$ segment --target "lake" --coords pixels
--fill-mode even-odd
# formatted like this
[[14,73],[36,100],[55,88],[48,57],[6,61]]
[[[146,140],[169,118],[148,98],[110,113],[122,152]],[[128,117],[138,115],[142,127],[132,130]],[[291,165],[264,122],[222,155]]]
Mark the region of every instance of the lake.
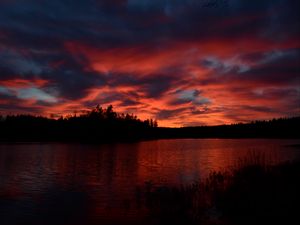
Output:
[[271,164],[291,160],[300,160],[299,140],[257,139],[182,139],[180,140],[157,140],[134,143],[93,145],[67,144],[40,144],[36,143],[26,144],[0,144],[0,220],[2,225],[27,224],[71,225],[88,224],[118,224],[132,221],[132,223],[140,220],[145,211],[138,206],[139,190],[147,184],[158,185],[185,185],[206,177],[212,170],[223,170],[235,165],[248,155],[254,152],[264,156],[267,162]]

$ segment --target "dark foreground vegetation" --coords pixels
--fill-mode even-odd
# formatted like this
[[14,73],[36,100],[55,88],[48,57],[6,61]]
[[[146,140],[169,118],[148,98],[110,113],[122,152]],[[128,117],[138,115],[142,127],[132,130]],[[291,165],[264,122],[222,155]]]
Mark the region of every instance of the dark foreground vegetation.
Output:
[[299,130],[300,126],[300,117],[275,119],[268,121],[257,121],[246,124],[240,124],[213,126],[187,127],[179,128],[166,128],[158,127],[156,121],[151,119],[142,121],[133,115],[116,113],[111,105],[105,109],[98,106],[94,109],[81,115],[71,115],[57,119],[28,115],[16,115],[0,116],[0,141],[10,142],[35,141],[60,141],[93,142],[128,141],[169,138],[299,138],[300,134]]
[[247,225],[270,224],[300,224],[300,218],[299,212],[300,204],[300,162],[289,162],[278,165],[268,166],[255,159],[252,163],[243,164],[227,172],[212,172],[207,179],[182,187],[155,187],[147,184],[145,193],[146,199],[145,204],[150,213],[148,221],[152,225],[174,224],[175,225]]

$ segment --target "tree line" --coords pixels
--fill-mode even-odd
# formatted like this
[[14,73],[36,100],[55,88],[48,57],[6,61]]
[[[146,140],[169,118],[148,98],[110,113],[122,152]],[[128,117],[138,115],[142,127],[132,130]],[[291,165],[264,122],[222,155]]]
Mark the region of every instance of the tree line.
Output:
[[84,141],[100,141],[102,142],[114,140],[128,140],[128,141],[142,138],[148,136],[150,131],[158,126],[157,121],[152,119],[142,120],[131,114],[116,113],[111,105],[106,108],[103,108],[98,105],[98,106],[91,110],[79,115],[74,114],[72,115],[62,116],[57,119],[40,116],[26,115],[14,115],[0,116],[0,140],[3,141]]
[[79,115],[74,114],[56,119],[39,116],[27,115],[14,115],[0,116],[0,142],[42,142],[46,141],[71,142],[102,142],[131,141],[155,139],[190,138],[300,138],[300,117],[284,118],[274,119],[266,121],[256,121],[248,123],[243,123],[227,125],[211,126],[184,127],[180,128],[168,128],[158,127],[157,121],[152,119],[142,120],[131,114],[116,113],[111,105],[105,108],[98,106],[93,109]]

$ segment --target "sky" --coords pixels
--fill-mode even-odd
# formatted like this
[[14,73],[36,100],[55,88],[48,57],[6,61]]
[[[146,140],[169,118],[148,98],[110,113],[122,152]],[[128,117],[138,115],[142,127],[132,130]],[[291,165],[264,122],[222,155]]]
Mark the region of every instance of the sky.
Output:
[[296,0],[132,0],[50,0],[0,0],[0,115],[23,113],[55,117],[68,114],[81,113],[92,108],[99,104],[104,107],[111,104],[119,113],[132,113],[143,119],[152,118],[158,120],[159,126],[169,126],[173,127],[226,124],[281,117],[300,116],[300,13],[300,1]]

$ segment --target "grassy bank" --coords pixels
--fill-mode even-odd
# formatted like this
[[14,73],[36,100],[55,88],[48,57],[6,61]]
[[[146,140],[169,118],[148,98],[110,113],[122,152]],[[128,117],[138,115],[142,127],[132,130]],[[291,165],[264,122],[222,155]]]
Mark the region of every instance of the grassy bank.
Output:
[[299,224],[300,194],[300,162],[288,162],[277,165],[265,165],[263,158],[257,155],[241,161],[235,167],[223,172],[213,172],[204,180],[182,187],[157,187],[147,184],[145,190],[145,206],[149,213],[148,224],[170,224],[179,225],[198,224],[239,225],[272,224]]

